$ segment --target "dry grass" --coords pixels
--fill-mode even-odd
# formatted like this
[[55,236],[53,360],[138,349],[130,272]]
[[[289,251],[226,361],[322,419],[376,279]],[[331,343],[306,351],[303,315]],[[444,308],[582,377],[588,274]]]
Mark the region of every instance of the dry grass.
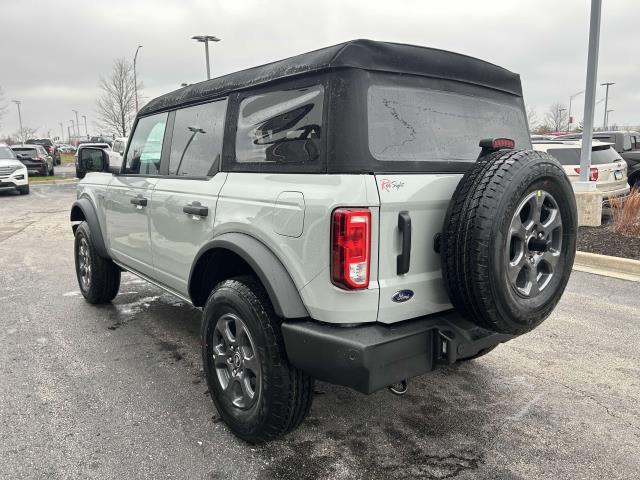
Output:
[[640,238],[640,189],[634,187],[626,199],[614,198],[610,199],[613,221],[613,228],[615,232],[625,236]]

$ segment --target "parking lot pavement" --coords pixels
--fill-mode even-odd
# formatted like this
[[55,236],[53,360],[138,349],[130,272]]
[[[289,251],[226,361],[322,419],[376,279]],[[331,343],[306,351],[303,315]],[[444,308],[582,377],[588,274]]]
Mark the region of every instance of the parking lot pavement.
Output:
[[73,239],[68,221],[69,208],[75,196],[75,185],[33,185],[29,196],[0,192],[0,478],[186,478],[195,479],[436,478],[562,478],[637,478],[640,471],[640,315],[638,304],[640,284],[574,271],[569,287],[553,316],[534,332],[502,346],[484,358],[412,379],[407,395],[399,398],[383,390],[367,397],[345,388],[318,383],[311,415],[300,429],[282,440],[263,446],[250,446],[234,438],[217,417],[202,376],[199,343],[200,312],[127,273],[113,305],[97,307],[85,303],[78,291],[72,257]]

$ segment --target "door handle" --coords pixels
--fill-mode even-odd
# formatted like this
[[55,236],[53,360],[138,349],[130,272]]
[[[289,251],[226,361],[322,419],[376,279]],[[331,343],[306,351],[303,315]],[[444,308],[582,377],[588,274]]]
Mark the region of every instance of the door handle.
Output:
[[139,207],[146,207],[147,205],[147,199],[143,197],[141,196],[143,195],[139,195],[135,197],[130,199],[130,203],[135,205]]
[[401,252],[397,257],[397,274],[400,275],[405,274],[409,271],[410,265],[411,243],[411,217],[407,211],[401,211],[398,216],[398,228],[401,235],[402,235]]
[[183,211],[185,214],[197,216],[204,217],[208,216],[208,207],[202,206],[200,202],[195,201],[190,204],[184,206]]

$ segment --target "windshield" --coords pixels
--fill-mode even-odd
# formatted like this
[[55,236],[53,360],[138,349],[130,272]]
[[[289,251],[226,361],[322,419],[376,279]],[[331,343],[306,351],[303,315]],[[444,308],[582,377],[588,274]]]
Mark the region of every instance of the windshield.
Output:
[[379,161],[453,161],[472,162],[476,160],[480,152],[478,144],[481,139],[504,137],[515,140],[516,148],[530,148],[528,129],[522,107],[515,98],[506,94],[489,98],[446,91],[395,85],[372,85],[368,92],[368,117],[369,147],[372,154]]
[[2,146],[0,146],[0,159],[16,159],[15,155],[12,150],[8,147]]
[[[580,165],[580,148],[557,148],[547,150],[547,152],[555,157],[563,165]],[[591,165],[599,165],[612,163],[621,161],[621,159],[614,149],[608,147],[605,149],[592,150],[591,161]]]

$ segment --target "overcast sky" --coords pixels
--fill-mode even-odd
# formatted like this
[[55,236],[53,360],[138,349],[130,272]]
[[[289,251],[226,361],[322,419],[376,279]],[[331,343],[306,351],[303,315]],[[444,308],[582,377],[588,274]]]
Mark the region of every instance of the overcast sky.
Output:
[[[405,1],[401,0],[331,1],[186,0],[176,1],[144,0],[75,1],[29,0],[13,1],[3,0],[0,12],[0,86],[5,90],[5,103],[15,98],[22,101],[23,125],[40,129],[38,134],[60,135],[59,121],[64,123],[65,136],[75,108],[88,117],[90,134],[96,132],[95,102],[99,76],[108,74],[114,57],[133,58],[137,44],[143,45],[138,58],[138,79],[144,83],[146,100],[178,88],[182,82],[193,83],[206,79],[203,46],[190,39],[193,34],[212,34],[223,40],[211,47],[213,77],[351,39],[366,38],[435,47],[470,55],[498,64],[521,75],[527,105],[535,108],[540,119],[554,100],[568,104],[569,96],[585,88],[589,11],[589,0],[499,0]],[[636,0],[604,0],[598,82],[616,82],[609,92],[610,123],[640,125],[640,3]],[[15,104],[9,104],[0,129],[0,133],[13,133],[19,129]],[[578,96],[572,105],[578,121],[582,118],[584,96]],[[604,101],[596,106],[596,126],[602,123]],[[597,100],[604,98],[604,87],[598,87]]]

